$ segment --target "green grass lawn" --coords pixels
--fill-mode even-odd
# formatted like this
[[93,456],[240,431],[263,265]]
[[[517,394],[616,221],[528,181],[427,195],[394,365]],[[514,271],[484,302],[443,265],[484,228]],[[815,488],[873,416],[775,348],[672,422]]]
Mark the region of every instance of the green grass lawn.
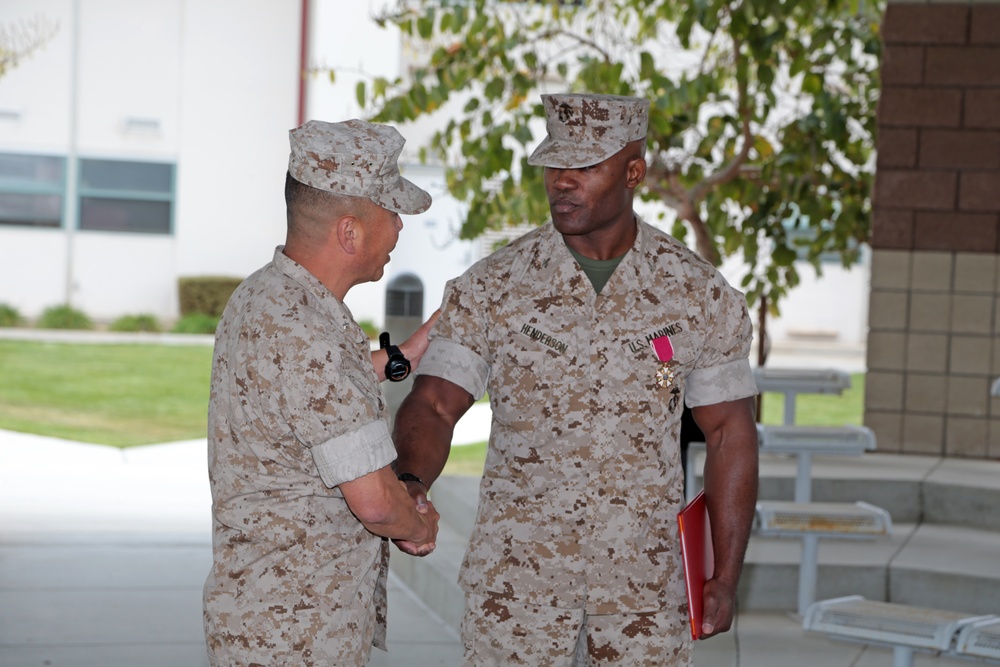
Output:
[[0,341],[0,428],[93,443],[123,447],[205,437],[212,351],[210,346],[122,345],[93,345]]
[[[861,425],[863,421],[863,411],[865,375],[861,373],[851,374],[851,387],[841,395],[801,394],[796,398],[796,423],[806,425],[827,425],[832,426]],[[778,393],[764,393],[763,398],[763,413],[762,424],[783,424],[784,396]]]
[[[212,351],[209,346],[179,346],[132,344],[94,345],[7,341],[0,341],[0,428],[99,444],[123,447],[205,437]],[[799,395],[797,402],[797,423],[823,425],[861,424],[863,412],[864,374],[852,374],[852,387],[842,395]],[[480,475],[485,461],[486,442],[452,448],[445,474]],[[763,423],[780,424],[783,419],[783,396],[767,392],[763,400]]]

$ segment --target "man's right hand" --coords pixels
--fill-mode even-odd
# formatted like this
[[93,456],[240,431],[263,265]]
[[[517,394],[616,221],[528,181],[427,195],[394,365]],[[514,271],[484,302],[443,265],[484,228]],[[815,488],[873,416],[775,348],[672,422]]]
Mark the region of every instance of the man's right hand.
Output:
[[[436,549],[436,538],[440,516],[432,504],[426,497],[426,492],[421,489],[419,496],[414,498],[417,511],[428,524],[432,536],[427,542],[420,544],[404,540],[392,540],[401,551],[410,555],[421,557],[428,555]],[[409,486],[420,486],[415,483],[410,483]]]

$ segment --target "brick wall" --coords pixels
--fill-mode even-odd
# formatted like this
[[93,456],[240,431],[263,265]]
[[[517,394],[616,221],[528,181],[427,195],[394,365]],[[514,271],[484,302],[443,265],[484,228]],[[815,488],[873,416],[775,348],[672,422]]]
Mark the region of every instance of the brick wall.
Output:
[[1000,457],[1000,398],[990,398],[990,385],[1000,374],[1000,131],[1000,1],[911,3],[889,1],[883,26],[883,88],[878,115],[879,127],[872,241],[873,251],[865,408],[865,423],[876,432],[879,450],[970,457]]

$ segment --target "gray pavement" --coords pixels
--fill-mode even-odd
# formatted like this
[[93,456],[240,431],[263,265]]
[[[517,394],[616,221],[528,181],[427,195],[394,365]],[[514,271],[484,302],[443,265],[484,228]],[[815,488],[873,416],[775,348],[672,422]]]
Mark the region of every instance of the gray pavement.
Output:
[[[122,450],[0,430],[0,667],[170,667],[207,665],[201,623],[201,587],[210,565],[210,500],[205,463],[204,439]],[[734,665],[769,667],[875,667],[893,664],[890,650],[835,642],[803,632],[798,618],[784,613],[749,612],[740,614],[736,631],[696,645],[695,667]],[[371,664],[376,667],[458,665],[461,649],[454,629],[430,612],[396,576],[391,577],[389,595],[389,653],[375,651]],[[802,367],[835,367],[850,371],[863,369],[863,356],[856,350],[844,354],[794,355],[784,364]],[[478,408],[460,422],[455,444],[485,439],[489,423],[489,409]],[[918,667],[969,663],[918,655]],[[771,364],[782,364],[781,351],[774,351]],[[393,558],[407,557],[395,551]]]
[[[207,665],[201,627],[201,587],[210,564],[210,500],[205,469],[205,442],[198,440],[124,450],[0,431],[0,664],[4,667],[167,667]],[[803,633],[798,619],[786,613],[741,613],[736,631],[696,645],[695,667],[734,665],[769,667],[875,667],[892,664],[890,650],[839,643]],[[456,631],[433,615],[395,576],[390,582],[389,653],[375,652],[371,663],[374,667],[457,665],[461,654]],[[919,656],[916,665],[956,665],[969,663]],[[473,424],[466,424],[469,439],[479,437]],[[488,413],[473,417],[486,422]]]

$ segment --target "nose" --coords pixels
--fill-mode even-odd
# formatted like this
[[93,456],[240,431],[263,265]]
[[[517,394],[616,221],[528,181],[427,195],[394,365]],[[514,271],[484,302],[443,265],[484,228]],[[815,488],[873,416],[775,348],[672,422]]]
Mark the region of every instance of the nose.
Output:
[[566,190],[573,189],[576,183],[572,176],[574,170],[555,168],[548,168],[552,188],[559,190]]
[[397,232],[401,231],[403,228],[403,223],[401,217],[397,213],[396,218],[396,224]]

